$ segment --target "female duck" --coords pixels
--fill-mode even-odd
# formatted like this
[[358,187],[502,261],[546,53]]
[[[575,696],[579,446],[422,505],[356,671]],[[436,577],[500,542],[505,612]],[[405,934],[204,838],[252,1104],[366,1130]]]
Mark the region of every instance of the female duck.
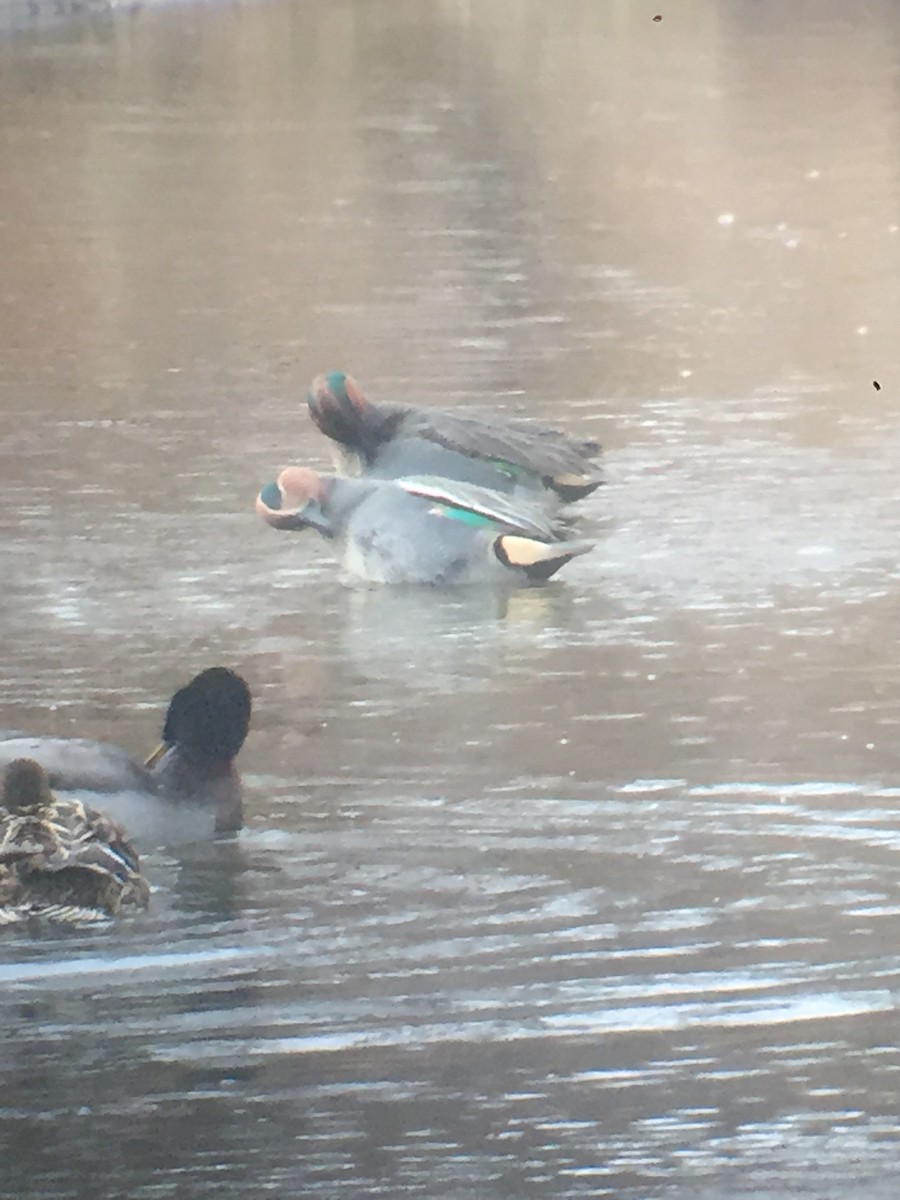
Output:
[[46,771],[34,760],[15,758],[5,770],[0,797],[0,927],[38,919],[76,924],[83,924],[116,916],[126,907],[147,907],[150,888],[141,872],[139,858],[120,827],[103,815],[73,799],[58,799],[51,791]]
[[288,467],[258,494],[256,511],[274,528],[296,530],[311,527],[336,543],[348,573],[376,583],[444,585],[511,582],[526,583],[548,579],[570,559],[591,549],[590,542],[560,541],[557,530],[541,504],[528,507],[489,490],[447,480],[423,477],[393,480],[351,479],[319,474],[307,468]]
[[140,844],[149,845],[189,841],[240,828],[242,821],[242,786],[234,761],[246,737],[251,716],[251,697],[246,681],[228,668],[212,667],[200,673],[172,696],[165,718],[161,745],[142,765],[118,746],[86,739],[13,736],[0,741],[0,767],[19,757],[34,758],[46,771],[53,789],[88,794],[91,804],[123,825]]
[[376,404],[366,398],[353,378],[340,371],[316,377],[307,396],[310,413],[318,428],[338,445],[344,459],[355,458],[362,473],[384,478],[395,478],[410,474],[440,476],[506,492],[545,491],[565,502],[577,501],[595,490],[601,482],[590,461],[599,451],[597,443],[579,440],[540,423],[504,418],[490,419],[393,403]]

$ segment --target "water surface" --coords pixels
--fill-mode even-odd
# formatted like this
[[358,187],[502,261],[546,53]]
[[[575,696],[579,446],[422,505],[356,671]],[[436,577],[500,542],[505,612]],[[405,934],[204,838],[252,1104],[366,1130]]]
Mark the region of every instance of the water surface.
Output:
[[[155,742],[165,700],[193,671],[219,661],[245,673],[257,697],[253,732],[243,754],[249,823],[238,839],[146,856],[155,891],[149,914],[109,929],[65,935],[6,934],[0,955],[2,1193],[22,1197],[386,1196],[671,1198],[892,1196],[900,1165],[900,1054],[897,1050],[898,630],[900,205],[897,91],[900,21],[892,3],[740,1],[671,6],[540,0],[314,2],[124,9],[57,24],[37,4],[0,45],[0,548],[1,726],[108,738],[145,754]],[[274,533],[252,516],[254,492],[284,462],[329,462],[301,404],[310,377],[340,366],[378,397],[533,415],[604,443],[608,484],[580,507],[596,548],[545,588],[507,595],[347,588],[324,542]]]

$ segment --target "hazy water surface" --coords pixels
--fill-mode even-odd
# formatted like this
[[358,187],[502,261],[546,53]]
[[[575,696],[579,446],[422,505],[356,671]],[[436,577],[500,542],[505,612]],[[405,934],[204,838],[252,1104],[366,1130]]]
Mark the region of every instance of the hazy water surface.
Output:
[[[890,0],[731,0],[652,7],[615,0],[313,0],[309,2],[116,10],[61,24],[40,5],[16,9],[0,47],[0,612],[0,727],[104,737],[144,754],[154,745],[167,696],[196,669],[222,661],[249,678],[257,706],[244,755],[249,823],[239,838],[146,857],[156,892],[146,916],[89,934],[6,934],[0,947],[0,1194],[26,1198],[260,1196],[759,1198],[893,1197],[900,1172],[898,659],[900,195],[900,17]],[[581,528],[598,546],[545,588],[507,595],[347,588],[325,542],[274,533],[252,515],[255,490],[287,461],[329,463],[302,405],[309,378],[336,367],[352,370],[374,397],[534,415],[604,443],[608,484],[582,505]]]

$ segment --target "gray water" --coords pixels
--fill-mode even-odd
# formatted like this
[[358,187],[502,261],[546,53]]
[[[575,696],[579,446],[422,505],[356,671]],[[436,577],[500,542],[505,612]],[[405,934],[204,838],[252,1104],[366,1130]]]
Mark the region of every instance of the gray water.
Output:
[[[88,933],[4,936],[0,952],[0,1194],[4,1197],[474,1197],[759,1198],[894,1197],[900,1172],[898,639],[900,200],[900,16],[891,0],[731,0],[651,6],[608,0],[311,0],[307,2],[95,11],[61,24],[39,4],[17,11],[0,49],[0,633],[0,726],[107,738],[146,754],[173,688],[213,661],[240,669],[255,691],[254,729],[241,758],[248,794],[247,828],[234,840],[145,856],[155,892],[147,915]],[[320,539],[275,533],[252,515],[254,493],[286,461],[328,465],[302,404],[309,378],[329,368],[351,369],[374,397],[531,415],[604,442],[607,485],[580,507],[596,548],[545,588],[507,595],[348,588]]]

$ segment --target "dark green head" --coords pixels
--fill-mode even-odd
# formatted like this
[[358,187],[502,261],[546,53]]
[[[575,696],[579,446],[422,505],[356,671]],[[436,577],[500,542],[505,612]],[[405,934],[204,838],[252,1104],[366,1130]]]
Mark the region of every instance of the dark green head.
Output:
[[169,746],[176,746],[192,758],[213,761],[230,761],[238,754],[248,733],[251,711],[251,695],[246,682],[234,672],[224,667],[213,667],[203,671],[173,695],[168,708],[163,729],[163,742]]
[[373,409],[354,379],[343,372],[335,371],[316,377],[312,382],[308,396],[308,406],[312,418],[322,433],[343,445],[358,452],[365,450],[367,421]]

